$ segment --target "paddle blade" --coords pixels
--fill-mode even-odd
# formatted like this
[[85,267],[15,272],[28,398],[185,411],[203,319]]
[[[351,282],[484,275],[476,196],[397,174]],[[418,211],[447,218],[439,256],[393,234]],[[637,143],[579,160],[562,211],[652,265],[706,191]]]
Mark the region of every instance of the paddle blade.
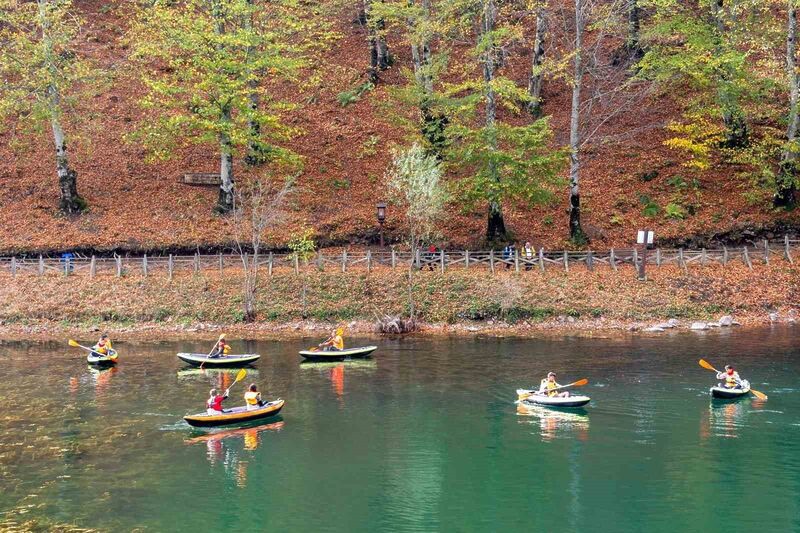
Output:
[[760,400],[767,400],[767,395],[759,391],[758,391],[751,389],[750,391],[754,396]]
[[237,382],[240,381],[245,378],[247,374],[245,369],[240,369],[238,373],[237,374],[235,381]]
[[80,346],[75,340],[69,339],[68,342],[69,345],[73,347],[80,347]]
[[717,370],[709,363],[703,359],[699,359],[699,365],[704,368],[710,370],[717,372]]
[[576,386],[576,387],[580,386],[584,386],[588,384],[588,380],[589,379],[585,378],[583,379],[582,379],[573,383],[572,386]]

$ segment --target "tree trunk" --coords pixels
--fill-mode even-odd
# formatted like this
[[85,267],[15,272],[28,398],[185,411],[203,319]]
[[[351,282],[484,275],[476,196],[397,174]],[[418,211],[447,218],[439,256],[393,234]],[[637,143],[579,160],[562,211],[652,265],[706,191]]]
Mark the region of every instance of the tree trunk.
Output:
[[390,61],[388,47],[386,42],[384,33],[385,27],[385,22],[381,19],[374,20],[371,13],[371,4],[373,0],[363,0],[363,6],[364,14],[368,36],[368,44],[370,52],[370,66],[368,70],[368,78],[371,84],[376,84],[378,81],[378,75],[379,71],[384,70],[389,66]]
[[581,226],[580,215],[580,194],[579,190],[580,176],[580,109],[583,72],[582,55],[582,42],[585,23],[583,12],[583,0],[575,0],[575,31],[574,77],[572,92],[570,131],[570,174],[569,219],[570,239],[580,242],[586,240]]
[[640,42],[640,28],[641,24],[640,15],[640,9],[638,4],[638,0],[627,0],[628,4],[627,8],[628,22],[628,34],[626,40],[626,48],[630,55],[635,58],[640,58],[643,56],[643,52]]
[[[255,119],[255,115],[259,109],[260,101],[258,90],[258,83],[263,74],[262,72],[253,72],[251,79],[248,80],[249,95],[248,96],[250,109],[253,114],[248,121],[248,126],[250,139],[248,143],[248,148],[247,153],[244,159],[245,163],[250,166],[256,166],[265,163],[268,159],[267,148],[261,139],[261,126],[258,120]],[[253,26],[252,11],[247,13],[244,23],[245,30],[251,34],[254,30]],[[248,47],[247,57],[252,57],[255,51],[252,47]],[[253,10],[253,0],[247,0],[248,6]]]
[[[485,127],[488,133],[489,150],[497,150],[497,144],[495,127],[496,117],[496,94],[492,85],[497,67],[495,46],[491,43],[483,54],[483,72],[485,87]],[[487,230],[486,235],[488,241],[505,238],[506,232],[500,201],[498,198],[490,198],[488,208]],[[494,30],[497,12],[494,0],[484,0],[481,38],[488,35],[490,36]],[[489,174],[497,183],[501,179],[495,162],[490,159],[489,168]]]
[[[218,200],[215,210],[218,214],[227,214],[231,212],[233,208],[234,182],[233,173],[233,149],[230,137],[226,132],[222,132],[219,136],[220,152],[221,156],[220,161],[220,173],[221,181]],[[223,110],[223,121],[230,121],[230,108]]]
[[787,142],[782,154],[773,202],[776,207],[793,207],[796,202],[797,159],[798,153],[797,147],[798,117],[798,97],[800,76],[797,71],[798,66],[796,54],[797,42],[797,9],[794,4],[794,0],[788,0],[788,17],[786,61],[790,106],[787,130]]
[[58,73],[54,55],[53,44],[50,34],[50,25],[47,15],[49,0],[38,0],[39,23],[42,30],[42,43],[44,61],[50,77],[50,83],[47,90],[48,105],[56,155],[56,168],[59,181],[60,197],[59,208],[64,214],[71,215],[80,213],[86,208],[86,203],[79,195],[77,191],[77,172],[70,168],[64,131],[61,125],[61,97],[56,80]]
[[[412,61],[416,83],[420,88],[422,95],[419,103],[419,107],[422,120],[421,133],[428,142],[432,151],[438,159],[442,159],[444,149],[446,145],[445,130],[448,122],[447,117],[432,109],[433,91],[433,84],[430,43],[427,38],[419,42],[411,42]],[[421,23],[428,27],[431,23],[430,16],[431,0],[422,0],[423,14],[423,19]],[[408,20],[409,34],[413,34],[416,29],[417,21]]]
[[547,10],[546,5],[542,5],[537,11],[536,22],[536,31],[532,59],[531,74],[529,78],[528,92],[530,97],[530,101],[528,105],[529,112],[536,118],[540,117],[542,112],[542,101],[541,94],[543,79],[543,74],[542,63],[544,59],[545,52],[544,43],[546,37],[547,23]]

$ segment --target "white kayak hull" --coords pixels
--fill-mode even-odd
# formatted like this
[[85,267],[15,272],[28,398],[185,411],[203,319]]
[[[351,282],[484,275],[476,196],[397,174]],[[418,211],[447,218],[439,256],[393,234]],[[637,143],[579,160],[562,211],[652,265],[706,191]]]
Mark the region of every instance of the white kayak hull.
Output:
[[[591,401],[591,397],[574,395],[566,397],[552,396],[548,396],[537,394],[533,394],[519,401],[521,405],[532,405],[565,408],[578,408],[586,405]],[[516,393],[520,396],[530,392],[523,389],[518,389]]]
[[748,381],[742,381],[742,388],[731,388],[716,386],[710,388],[710,393],[713,398],[722,399],[735,399],[747,396],[750,391],[750,386]]

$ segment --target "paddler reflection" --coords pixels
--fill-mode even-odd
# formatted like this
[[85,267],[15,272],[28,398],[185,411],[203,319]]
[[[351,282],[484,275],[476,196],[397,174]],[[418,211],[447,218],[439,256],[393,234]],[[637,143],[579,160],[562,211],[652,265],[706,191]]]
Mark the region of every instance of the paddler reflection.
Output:
[[100,369],[89,365],[89,370],[94,382],[95,394],[96,400],[101,401],[106,395],[113,376],[118,371],[117,367],[106,368]]
[[746,403],[733,401],[724,403],[712,402],[709,407],[708,428],[705,432],[701,426],[701,437],[707,437],[711,435],[728,438],[738,438],[738,430],[746,413],[745,409]]
[[[558,438],[576,438],[582,441],[588,440],[589,422],[589,415],[584,411],[562,411],[541,406],[521,404],[517,406],[517,414],[538,420],[540,427],[540,434],[543,440],[548,441]],[[529,419],[520,419],[520,423],[530,423]]]

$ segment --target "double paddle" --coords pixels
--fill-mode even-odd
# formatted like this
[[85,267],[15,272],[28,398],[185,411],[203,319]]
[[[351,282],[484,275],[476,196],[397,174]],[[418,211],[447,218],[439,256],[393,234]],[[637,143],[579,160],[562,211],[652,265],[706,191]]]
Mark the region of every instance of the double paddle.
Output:
[[[721,373],[709,363],[703,359],[699,359],[699,365],[704,368],[716,372],[717,374]],[[753,390],[755,389],[750,388],[750,392],[756,397],[761,400],[767,400],[767,395],[759,391]]]
[[[545,393],[561,390],[572,387],[577,387],[584,386],[588,384],[588,378],[584,378],[578,381],[565,385],[564,385],[545,391]],[[524,400],[534,395],[538,394],[539,391],[530,391],[532,392],[523,393],[519,394],[517,402]]]
[[226,395],[228,395],[230,391],[231,388],[237,383],[246,377],[247,374],[245,369],[240,369],[236,376],[235,380],[226,390]]

